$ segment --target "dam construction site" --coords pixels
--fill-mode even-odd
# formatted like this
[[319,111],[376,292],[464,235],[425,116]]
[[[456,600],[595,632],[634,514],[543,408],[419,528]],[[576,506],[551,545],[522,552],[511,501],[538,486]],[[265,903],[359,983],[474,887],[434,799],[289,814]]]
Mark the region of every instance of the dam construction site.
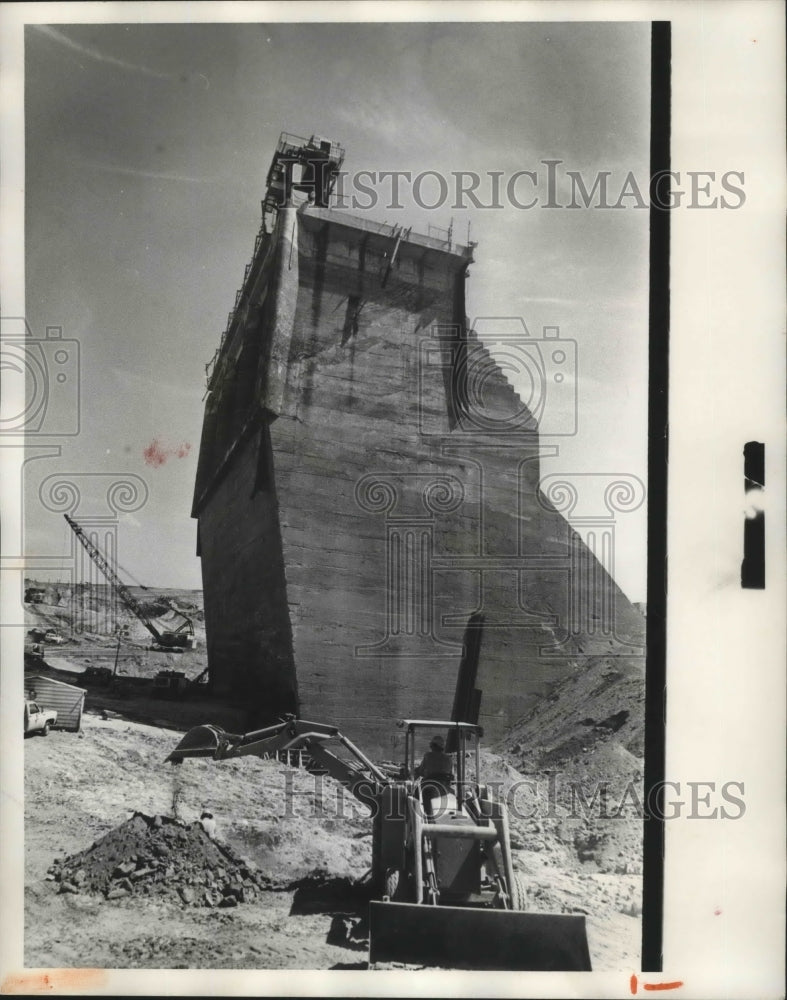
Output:
[[[25,714],[57,712],[25,741],[25,965],[35,967],[354,970],[443,968],[531,971],[633,970],[639,968],[641,932],[646,619],[605,570],[605,524],[583,541],[568,484],[543,470],[550,403],[573,379],[570,331],[529,331],[522,319],[467,316],[467,290],[476,244],[456,244],[453,231],[376,223],[347,209],[334,195],[345,152],[334,140],[282,133],[268,169],[254,249],[207,373],[205,407],[192,504],[203,590],[167,590],[128,582],[106,529],[73,506],[64,512],[75,570],[69,581],[25,580]],[[609,518],[637,499],[612,480],[605,495]]]

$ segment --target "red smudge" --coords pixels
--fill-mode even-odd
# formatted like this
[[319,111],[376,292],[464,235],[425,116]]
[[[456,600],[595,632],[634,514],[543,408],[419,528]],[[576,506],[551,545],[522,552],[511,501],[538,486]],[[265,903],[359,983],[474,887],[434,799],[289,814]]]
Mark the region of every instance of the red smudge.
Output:
[[145,463],[153,467],[159,467],[165,464],[169,457],[184,458],[190,453],[191,447],[190,443],[185,442],[175,447],[164,447],[158,438],[154,438],[150,445],[144,449],[143,456]]
[[637,976],[633,973],[630,979],[630,989],[633,996],[637,993]]
[[159,467],[165,463],[167,459],[167,453],[161,446],[158,439],[154,439],[148,447],[144,449],[143,456],[146,464],[155,467]]
[[721,915],[722,911],[721,908],[718,908],[714,910],[714,915],[719,916],[717,915]]
[[98,990],[105,986],[108,978],[105,970],[85,968],[83,969],[52,969],[45,973],[29,972],[7,975],[0,986],[0,994],[60,993],[66,991]]

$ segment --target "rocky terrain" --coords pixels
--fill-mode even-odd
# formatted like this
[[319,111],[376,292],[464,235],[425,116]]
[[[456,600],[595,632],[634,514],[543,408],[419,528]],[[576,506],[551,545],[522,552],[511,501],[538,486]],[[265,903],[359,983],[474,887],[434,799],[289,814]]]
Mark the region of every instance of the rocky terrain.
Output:
[[[177,769],[163,762],[181,734],[153,726],[86,714],[81,734],[58,732],[25,741],[26,864],[25,964],[37,967],[284,968],[288,969],[365,968],[363,879],[371,864],[371,828],[363,807],[341,794],[340,785],[272,760],[188,761]],[[513,817],[515,865],[527,881],[530,910],[586,913],[594,969],[627,969],[638,967],[640,886],[638,845],[631,836],[605,845],[602,855],[583,854],[568,819]],[[178,869],[151,865],[164,859],[126,834],[149,838],[149,821],[145,817],[166,816],[161,835],[196,838],[199,845],[227,853],[220,865],[188,849]],[[522,777],[501,756],[485,753],[487,778],[501,781],[508,792]],[[214,904],[224,899],[228,884],[240,888],[253,875],[253,893],[243,905],[204,905],[205,890]],[[76,872],[99,860],[103,844],[126,844],[98,864],[99,877],[76,878]],[[197,821],[206,808],[216,819],[215,843],[207,843]]]
[[[187,761],[178,768],[164,762],[188,726],[204,720],[230,724],[209,697],[171,702],[155,700],[147,690],[86,687],[89,691],[81,733],[54,732],[25,740],[25,964],[34,967],[309,969],[366,969],[368,874],[371,863],[371,823],[366,810],[333,781],[277,760]],[[498,788],[509,804],[515,869],[525,878],[529,911],[586,914],[592,965],[597,970],[632,970],[639,967],[642,821],[637,808],[641,794],[644,691],[642,664],[636,658],[606,657],[578,663],[498,744],[482,751],[482,779]],[[79,669],[114,657],[117,640],[100,631],[45,650],[46,661],[60,660],[59,678],[79,684]],[[186,659],[200,653],[160,654],[122,638],[126,669],[149,679],[172,660],[192,677],[198,668]],[[70,633],[71,596],[60,607],[47,593],[48,604],[28,605],[29,622]],[[206,809],[215,817],[215,829],[203,829],[199,818]],[[94,610],[103,613],[100,593]],[[178,596],[184,608],[190,595]]]

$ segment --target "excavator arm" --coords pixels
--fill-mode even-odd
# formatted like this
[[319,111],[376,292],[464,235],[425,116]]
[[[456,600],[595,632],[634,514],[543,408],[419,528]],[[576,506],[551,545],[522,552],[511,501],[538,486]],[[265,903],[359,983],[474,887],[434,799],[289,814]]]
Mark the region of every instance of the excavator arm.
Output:
[[[327,773],[346,787],[357,798],[369,806],[369,792],[389,782],[385,773],[376,765],[335,726],[291,718],[272,726],[244,734],[228,733],[220,727],[209,724],[198,726],[187,732],[166,760],[178,765],[185,759],[195,757],[208,757],[215,760],[232,759],[243,756],[268,756],[291,749],[304,749],[310,757],[310,770]],[[351,760],[344,759],[330,749],[326,743],[335,745],[350,754]]]

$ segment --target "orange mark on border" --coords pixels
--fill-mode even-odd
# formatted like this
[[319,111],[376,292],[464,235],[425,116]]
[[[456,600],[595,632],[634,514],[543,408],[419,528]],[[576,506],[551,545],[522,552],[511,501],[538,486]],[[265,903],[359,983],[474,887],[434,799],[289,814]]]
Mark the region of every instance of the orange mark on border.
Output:
[[102,988],[107,984],[108,978],[106,971],[102,969],[82,968],[84,969],[54,969],[43,972],[27,972],[8,975],[0,986],[0,994],[15,994],[58,993],[62,991],[95,990]]
[[[649,991],[655,991],[675,989],[679,988],[683,985],[683,981],[673,981],[662,983],[642,983],[643,989]],[[636,995],[638,988],[638,980],[636,974],[632,974],[630,978],[630,990],[632,995]]]

